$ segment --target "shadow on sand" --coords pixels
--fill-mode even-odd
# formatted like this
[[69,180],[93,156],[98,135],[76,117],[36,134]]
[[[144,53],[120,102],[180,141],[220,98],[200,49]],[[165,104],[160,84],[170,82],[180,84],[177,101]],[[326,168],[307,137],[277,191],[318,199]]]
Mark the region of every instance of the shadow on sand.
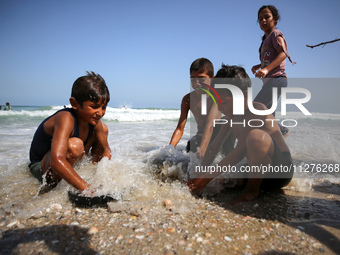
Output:
[[[0,240],[0,254],[16,254],[16,250],[19,245],[37,242],[41,242],[51,251],[57,254],[84,254],[91,255],[97,254],[97,252],[89,247],[91,242],[89,242],[90,236],[87,232],[87,229],[75,226],[57,225],[53,225],[51,226],[33,228],[29,228],[10,230],[4,232]],[[28,244],[26,247],[20,247],[21,252],[26,252],[22,250],[27,248],[27,253],[31,253],[32,251]],[[56,239],[56,233],[64,233],[64,235],[58,235],[60,239]],[[39,254],[43,254],[43,251],[35,251]]]

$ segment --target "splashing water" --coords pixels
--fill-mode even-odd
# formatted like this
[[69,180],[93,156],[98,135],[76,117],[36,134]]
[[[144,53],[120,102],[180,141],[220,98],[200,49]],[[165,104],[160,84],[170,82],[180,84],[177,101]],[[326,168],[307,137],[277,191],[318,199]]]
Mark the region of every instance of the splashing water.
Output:
[[[112,157],[111,161],[105,158],[97,164],[92,164],[89,158],[84,158],[75,168],[78,173],[95,188],[97,196],[109,194],[120,201],[134,203],[151,203],[160,210],[162,204],[168,199],[174,202],[178,210],[184,214],[193,211],[198,201],[191,195],[185,183],[190,177],[190,169],[199,163],[194,154],[182,151],[191,135],[188,127],[176,149],[168,145],[180,114],[179,110],[155,109],[119,109],[113,108],[108,110],[108,114],[104,120],[109,129],[109,144],[112,150]],[[58,107],[49,107],[45,108],[22,109],[4,114],[0,112],[0,128],[2,132],[0,136],[0,187],[2,196],[0,198],[0,214],[2,218],[11,218],[24,219],[43,216],[55,203],[66,209],[73,207],[67,196],[67,192],[74,189],[63,180],[54,189],[46,193],[37,195],[42,190],[39,182],[33,178],[28,169],[28,153],[32,137],[39,123],[46,117],[56,111]],[[315,162],[328,163],[340,163],[339,149],[340,133],[338,129],[340,122],[340,115],[331,115],[326,118],[313,115],[313,119],[299,119],[299,124],[296,128],[292,128],[287,143],[291,150],[294,163],[298,164]],[[316,186],[329,186],[340,183],[336,175],[325,175],[314,178],[300,178],[305,176],[296,176],[287,188],[304,192],[311,190]],[[225,187],[216,181],[210,183],[204,194],[210,195],[215,194]]]

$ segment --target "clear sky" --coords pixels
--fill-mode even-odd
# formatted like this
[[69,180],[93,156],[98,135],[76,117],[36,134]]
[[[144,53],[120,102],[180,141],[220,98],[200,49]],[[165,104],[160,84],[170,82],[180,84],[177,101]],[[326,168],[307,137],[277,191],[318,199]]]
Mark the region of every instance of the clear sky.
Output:
[[306,47],[306,43],[312,45],[340,37],[339,31],[340,19],[340,0],[318,0],[256,1],[242,0],[234,1],[204,0],[145,1],[83,0],[1,0],[0,5],[0,66],[0,104],[4,105],[7,100],[13,105],[62,105],[68,103],[72,84],[77,77],[84,75],[86,70],[91,70],[103,76],[110,90],[111,98],[109,106],[114,107],[129,105],[135,108],[151,107],[170,108],[179,108],[181,99],[190,89],[189,68],[193,60],[200,57],[207,57],[213,62],[216,72],[222,63],[242,65],[251,77],[251,67],[259,63],[258,50],[263,33],[256,22],[258,8],[264,4],[274,4],[280,12],[281,18],[278,27],[286,37],[291,58],[298,63],[293,66],[287,61],[287,77],[310,78],[339,78],[340,56],[340,42],[312,49]]

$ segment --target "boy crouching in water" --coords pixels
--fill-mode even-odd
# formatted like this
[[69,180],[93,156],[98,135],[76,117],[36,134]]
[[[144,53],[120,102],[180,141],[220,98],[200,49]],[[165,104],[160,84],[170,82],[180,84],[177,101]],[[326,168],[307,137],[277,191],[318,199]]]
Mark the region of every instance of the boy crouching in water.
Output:
[[[217,164],[220,166],[234,166],[246,156],[250,169],[257,166],[261,170],[265,166],[273,166],[284,167],[289,170],[285,172],[275,172],[267,173],[263,172],[249,171],[244,179],[245,189],[231,204],[236,204],[240,202],[253,200],[258,197],[260,189],[265,190],[270,190],[284,187],[289,183],[293,175],[292,160],[289,149],[284,140],[274,116],[272,114],[262,115],[256,115],[250,111],[247,99],[247,90],[251,85],[250,79],[245,71],[243,67],[221,65],[223,66],[217,73],[216,78],[229,78],[227,79],[215,79],[214,84],[230,84],[239,88],[243,93],[242,103],[244,106],[244,114],[239,115],[234,114],[234,110],[233,97],[229,89],[224,88],[220,89],[216,89],[221,98],[222,104],[219,108],[226,118],[228,122],[221,126],[220,131],[214,140],[209,146],[202,161],[202,166],[207,166],[211,164],[215,158],[221,145],[228,136],[231,130],[238,140],[237,145],[222,161]],[[194,178],[188,182],[189,188],[197,194],[214,178],[220,173],[212,174],[208,172],[203,175],[199,178]],[[264,111],[268,109],[261,103],[253,102],[253,109]]]
[[108,129],[106,125],[100,121],[105,114],[106,108],[110,98],[109,91],[103,78],[98,74],[88,71],[86,76],[79,77],[73,84],[70,102],[72,108],[66,108],[58,111],[54,114],[46,119],[41,123],[36,131],[31,144],[30,153],[30,163],[29,167],[32,174],[41,182],[45,173],[47,185],[54,187],[63,179],[80,191],[88,190],[90,185],[77,174],[73,167],[81,158],[91,150],[91,154],[93,158],[93,163],[97,162],[103,157],[111,158],[111,152],[107,141]]

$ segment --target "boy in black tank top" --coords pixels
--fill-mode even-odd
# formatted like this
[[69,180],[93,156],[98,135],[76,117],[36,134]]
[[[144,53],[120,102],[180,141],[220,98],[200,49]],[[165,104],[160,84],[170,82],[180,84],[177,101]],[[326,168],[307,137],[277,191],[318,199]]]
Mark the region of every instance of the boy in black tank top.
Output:
[[81,191],[91,188],[90,185],[77,174],[73,167],[83,156],[91,150],[91,154],[93,157],[93,162],[97,162],[103,157],[111,158],[111,152],[107,141],[108,129],[106,125],[100,121],[105,114],[106,108],[110,98],[109,91],[103,78],[99,75],[88,71],[86,76],[79,77],[73,84],[70,101],[72,108],[67,108],[57,112],[43,121],[38,128],[33,138],[30,151],[30,163],[29,167],[32,174],[41,182],[46,173],[46,181],[48,185],[55,186],[62,179],[64,179],[70,184]]

